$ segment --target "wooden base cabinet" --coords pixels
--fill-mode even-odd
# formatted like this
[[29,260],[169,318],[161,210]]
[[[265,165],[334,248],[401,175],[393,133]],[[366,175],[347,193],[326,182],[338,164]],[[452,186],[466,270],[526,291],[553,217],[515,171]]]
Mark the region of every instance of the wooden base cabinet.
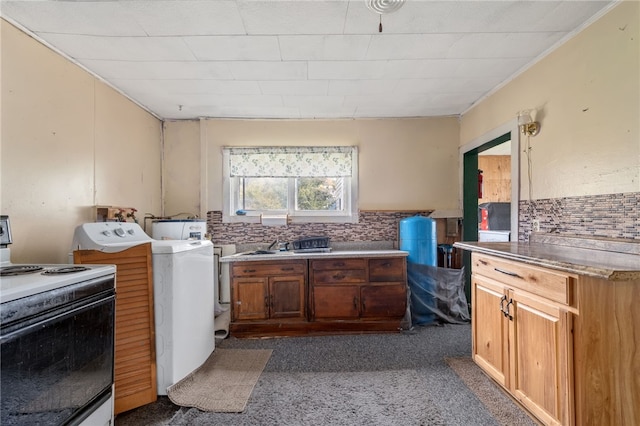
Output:
[[232,314],[234,321],[253,320],[275,320],[284,318],[302,320],[306,319],[305,299],[306,295],[306,261],[257,262],[239,262],[233,266],[233,301]]
[[311,319],[315,321],[335,321],[379,319],[398,320],[402,318],[406,311],[406,258],[358,258],[356,259],[340,259],[310,260]]
[[363,258],[338,258],[259,261],[240,261],[231,263],[232,309],[230,331],[235,336],[244,337],[375,332],[396,332],[400,330],[400,324],[406,312],[407,295],[406,262],[404,257]]
[[529,265],[474,252],[472,256],[472,355],[475,362],[490,376],[545,425],[635,425],[640,423],[640,317],[634,314],[631,300],[640,300],[640,282],[611,282]]

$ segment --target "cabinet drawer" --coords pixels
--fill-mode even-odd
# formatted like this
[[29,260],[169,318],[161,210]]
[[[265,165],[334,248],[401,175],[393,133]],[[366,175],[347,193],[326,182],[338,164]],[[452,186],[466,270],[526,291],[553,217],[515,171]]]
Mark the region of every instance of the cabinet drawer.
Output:
[[367,281],[366,270],[364,269],[343,269],[339,270],[317,270],[312,272],[312,284],[325,284],[356,283],[363,283]]
[[337,259],[315,260],[311,260],[311,269],[316,271],[329,270],[333,270],[340,269],[338,270],[355,269],[361,269],[364,271],[366,267],[366,259],[362,258],[356,258],[352,259]]
[[472,253],[472,267],[473,273],[487,277],[516,288],[521,289],[540,296],[564,304],[573,304],[572,296],[574,279],[570,274],[538,267],[485,255]]
[[280,261],[276,262],[267,263],[249,262],[238,262],[233,265],[232,269],[232,273],[234,277],[247,276],[260,276],[279,275],[304,274],[306,267],[306,261]]
[[405,265],[404,258],[381,258],[377,259],[369,259],[369,280],[378,282],[387,281],[404,281],[405,275]]

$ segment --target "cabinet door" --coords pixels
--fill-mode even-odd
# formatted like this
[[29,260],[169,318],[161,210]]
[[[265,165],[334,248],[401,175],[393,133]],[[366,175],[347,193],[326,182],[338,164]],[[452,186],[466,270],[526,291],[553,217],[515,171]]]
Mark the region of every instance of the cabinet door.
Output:
[[511,369],[511,390],[516,398],[546,424],[571,424],[573,401],[570,370],[572,371],[570,352],[571,345],[570,316],[567,311],[559,306],[518,290],[509,292],[509,298],[512,303],[511,311],[513,318],[510,335],[511,347],[510,359]]
[[304,306],[305,294],[304,290],[305,286],[305,278],[303,274],[302,276],[293,276],[269,277],[269,294],[270,318],[305,318],[305,310]]
[[355,285],[317,285],[313,287],[313,315],[315,320],[330,319],[354,319],[359,317],[359,308],[360,304],[359,293],[359,286]]
[[488,374],[503,386],[508,387],[509,372],[508,340],[509,336],[508,332],[509,320],[504,316],[501,306],[506,308],[507,300],[504,285],[483,279],[476,275],[472,276],[472,356],[475,362]]
[[402,318],[406,312],[406,288],[404,284],[390,284],[386,285],[363,285],[361,288],[361,317],[396,318]]
[[233,280],[233,298],[234,296],[233,317],[234,320],[246,320],[267,319],[269,306],[268,291],[268,280],[264,277],[240,277]]

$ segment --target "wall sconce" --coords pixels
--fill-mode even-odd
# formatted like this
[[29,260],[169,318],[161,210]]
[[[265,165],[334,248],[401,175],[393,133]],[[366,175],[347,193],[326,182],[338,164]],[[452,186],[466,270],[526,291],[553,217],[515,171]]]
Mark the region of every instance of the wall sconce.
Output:
[[518,120],[518,124],[523,134],[530,136],[534,136],[538,134],[540,130],[540,123],[532,120],[531,114],[531,110],[525,110],[518,112],[517,116]]

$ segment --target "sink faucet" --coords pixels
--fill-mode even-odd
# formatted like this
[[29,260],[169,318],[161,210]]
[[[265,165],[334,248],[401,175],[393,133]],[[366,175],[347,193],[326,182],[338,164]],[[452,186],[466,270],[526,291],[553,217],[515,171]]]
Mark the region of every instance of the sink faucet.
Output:
[[281,241],[277,239],[272,243],[269,246],[267,250],[272,250],[275,246],[276,248],[276,250],[283,251],[289,250],[288,249],[289,242],[281,242]]

